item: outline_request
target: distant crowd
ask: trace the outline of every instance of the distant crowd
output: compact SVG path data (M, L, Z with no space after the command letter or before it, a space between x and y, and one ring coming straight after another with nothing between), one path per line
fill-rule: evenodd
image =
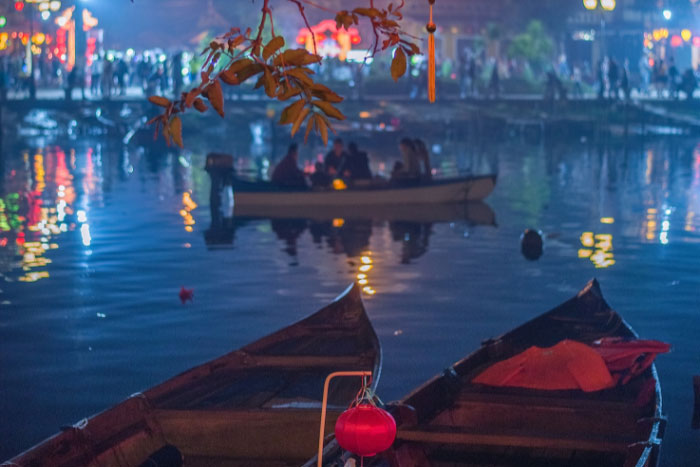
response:
M303 189L311 188L316 190L337 189L343 189L349 186L361 187L388 181L374 176L373 177L367 153L359 149L356 143L349 143L346 150L343 139L337 138L333 143L332 149L326 155L323 162L316 162L313 173L309 176L298 167L298 146L294 143L289 146L287 153L274 169L271 176L271 182L281 187ZM415 184L432 179L432 172L429 152L425 143L421 140L404 138L399 142L399 151L402 158L394 164L389 182L396 184Z
M125 95L129 87L141 88L146 95L171 93L178 94L183 90L185 85L196 78L188 63L183 60L183 53L179 52L169 56L165 54L121 54L116 55L104 53L95 56L87 66L74 65L70 70L54 56L50 58L41 55L36 58L34 74L35 86L46 88L63 88L68 99L74 90L80 90L82 96L109 98L113 96ZM9 91L18 96L30 95L31 81L23 55L14 54L6 56L0 56L0 97L5 97Z

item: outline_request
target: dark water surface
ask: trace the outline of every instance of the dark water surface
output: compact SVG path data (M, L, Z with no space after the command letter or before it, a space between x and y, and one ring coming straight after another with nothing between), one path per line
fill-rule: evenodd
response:
M409 219L281 219L234 219L232 226L210 225L209 180L203 168L207 143L192 143L188 152L166 155L97 138L71 142L29 140L4 148L0 216L0 459L8 458L58 430L192 366L222 354L317 310L361 275L368 311L381 339L385 356L379 394L386 400L395 399L478 346L483 339L501 333L571 297L592 277L600 279L606 298L643 336L673 343L673 353L659 357L658 365L669 424L662 451L665 466L698 465L699 433L690 431L692 404L691 374L700 374L700 147L697 141L674 140L599 147L583 143L536 147L515 142L480 146L454 142L437 147L442 170L498 168L499 184L487 203L461 211L417 212ZM543 258L530 263L520 254L519 235L527 226L543 230L548 237ZM195 302L182 307L177 296L181 285L194 289ZM372 154L390 168L393 145Z

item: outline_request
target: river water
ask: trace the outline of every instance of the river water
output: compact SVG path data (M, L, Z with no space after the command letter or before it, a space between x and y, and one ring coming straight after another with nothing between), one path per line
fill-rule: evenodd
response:
M699 434L690 430L692 407L691 375L700 373L700 146L697 141L677 139L595 145L584 142L532 145L517 141L474 143L452 136L448 142L430 142L440 171L499 172L498 186L486 203L459 210L420 210L405 218L344 219L319 216L311 220L235 217L233 221L210 218L208 175L203 171L205 152L225 149L238 155L265 154L268 149L193 141L180 153L129 146L102 136L74 140L30 138L4 145L0 206L0 459L6 459L60 429L190 367L223 354L321 308L360 275L369 314L383 344L384 366L379 388L382 399L394 400L475 348L485 338L502 333L571 297L592 277L597 277L610 304L644 337L670 341L674 351L657 359L669 423L662 451L664 466L697 465ZM547 238L542 258L530 262L520 253L519 236L525 228L541 229ZM370 150L375 169L389 170L396 150L387 137ZM194 302L183 306L177 298L181 285L194 290ZM239 166L266 166L266 157L243 158ZM307 160L322 149L313 145L302 150Z

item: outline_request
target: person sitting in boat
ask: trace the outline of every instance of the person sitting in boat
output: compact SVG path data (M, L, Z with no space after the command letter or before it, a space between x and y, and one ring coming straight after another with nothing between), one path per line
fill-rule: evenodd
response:
M420 159L423 167L422 178L430 180L432 177L432 171L430 158L430 154L424 141L420 139L415 139L414 144L416 152Z
M332 150L326 155L324 163L325 165L326 173L332 177L338 176L340 167L347 156L342 138L338 138L334 141Z
M348 153L339 169L341 175L344 179L352 181L361 180L372 180L372 174L369 165L369 160L366 152L360 152L355 142L348 145Z
M414 141L408 138L403 138L399 144L399 150L402 156L403 164L403 169L392 174L392 179L399 181L418 181L421 176L421 166L422 160L416 149Z
M323 189L327 188L331 185L332 181L332 177L326 172L323 162L315 162L315 171L310 177L312 188L317 189Z
M273 184L284 187L306 188L308 187L305 176L303 171L299 169L297 165L298 159L298 147L296 143L292 143L289 147L287 154L279 163L274 170L272 174L271 180Z

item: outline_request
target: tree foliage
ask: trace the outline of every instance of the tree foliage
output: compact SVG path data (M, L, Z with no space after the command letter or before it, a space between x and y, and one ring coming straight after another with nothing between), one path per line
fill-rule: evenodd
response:
M508 52L511 57L526 60L535 68L541 72L546 63L550 60L555 48L554 41L547 33L542 23L538 20L532 20L527 26L526 31L514 37L509 47Z
M246 82L255 82L254 89L260 89L270 98L287 104L281 113L279 124L291 126L291 136L295 135L305 126L305 142L313 130L327 143L329 131L333 132L332 121L346 119L336 105L344 99L329 88L314 80L314 72L310 66L322 62L322 57L303 48L287 48L284 37L276 34L270 3L274 0L263 0L261 20L256 29L235 27L211 41L202 54L206 57L201 68L199 85L172 100L159 96L150 96L149 101L163 109L162 113L148 122L155 126L156 137L160 130L168 144L174 143L182 147L182 121L178 115L192 108L203 113L212 108L223 118L225 114L223 86L238 86ZM391 67L392 79L397 80L406 73L407 57L421 53L413 38L401 29L403 0L397 4L391 3L385 8L375 7L374 0L368 0L368 6L336 12L335 19L338 29L348 29L364 20L370 24L374 35L372 54L391 49L395 50ZM308 0L275 0L294 4L309 31L314 35L305 13L305 5L323 8ZM265 43L262 34L269 29L271 39Z

